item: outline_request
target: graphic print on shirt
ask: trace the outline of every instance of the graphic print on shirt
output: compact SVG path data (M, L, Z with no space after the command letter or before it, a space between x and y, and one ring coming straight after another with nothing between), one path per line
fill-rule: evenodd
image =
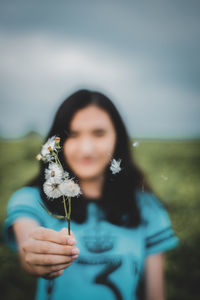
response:
M83 244L89 252L94 253L102 253L113 249L115 237L110 234L102 232L102 229L101 231L99 226L94 229L96 230L89 230L91 231L87 232L87 235L83 236L82 240Z
M79 264L92 266L102 265L101 270L97 272L93 279L94 283L103 285L110 289L114 295L116 300L124 300L123 291L120 291L120 286L115 281L110 278L113 273L118 271L122 267L123 263L123 254L114 254L113 249L117 241L117 237L111 234L108 229L105 231L98 225L98 232L95 227L95 230L87 230L87 236L86 234L82 236L82 243L86 251L84 256L81 252L76 262ZM132 271L133 276L138 275L139 269L137 260L128 262L132 265Z

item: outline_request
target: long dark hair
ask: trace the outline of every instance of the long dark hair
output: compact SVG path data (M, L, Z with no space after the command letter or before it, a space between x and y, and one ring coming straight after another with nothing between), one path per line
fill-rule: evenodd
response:
M61 147L69 135L71 120L77 111L90 105L94 105L106 111L112 120L117 136L114 154L114 159L121 159L122 165L122 171L116 175L112 175L108 165L105 171L105 181L103 189L102 198L97 202L102 208L108 221L114 224L129 227L137 227L141 222L141 217L136 200L136 192L140 190L147 191L151 191L151 189L146 181L145 177L134 161L130 145L130 141L124 124L120 115L116 108L110 99L103 94L95 91L83 90L79 90L71 95L62 103L57 112L51 128L46 138L45 142L51 137L55 135L61 138ZM50 211L55 213L64 214L61 198L55 199L51 201L46 196L43 191L43 184L45 180L44 172L47 165L41 162L39 175L31 182L30 181L29 186L35 186L39 187L42 200L46 206ZM72 201L72 212L71 219L79 223L85 222L86 217L86 209L88 201L83 195ZM71 176L75 177L66 162L63 155L63 151L59 151L59 158L65 170L69 172Z

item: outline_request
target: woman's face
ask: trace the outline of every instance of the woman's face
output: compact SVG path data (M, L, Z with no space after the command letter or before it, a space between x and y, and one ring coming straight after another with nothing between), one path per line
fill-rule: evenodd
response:
M104 174L104 171L111 159L115 148L116 138L116 133L112 122L107 112L100 108L93 105L88 106L88 107L81 109L76 113L72 119L70 126L70 134L63 146L64 156L69 166L76 176L81 180L89 180L94 179L100 177Z

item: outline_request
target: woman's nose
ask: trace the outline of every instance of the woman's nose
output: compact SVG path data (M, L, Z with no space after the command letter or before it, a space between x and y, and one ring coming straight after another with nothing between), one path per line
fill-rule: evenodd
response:
M82 139L79 145L79 150L80 150L82 154L87 155L91 154L93 153L94 145L93 141L91 139L85 138L86 139Z

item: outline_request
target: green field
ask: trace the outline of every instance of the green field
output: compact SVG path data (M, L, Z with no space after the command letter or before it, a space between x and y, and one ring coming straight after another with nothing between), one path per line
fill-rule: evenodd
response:
M139 140L139 145L134 150L134 154L135 160L147 176L148 180L156 193L167 207L176 233L180 239L180 243L179 247L166 253L166 261L165 265L166 273L166 292L168 300L195 300L200 299L200 286L199 282L200 278L200 239L200 204L199 200L200 190L199 177L200 179L200 140L187 141ZM34 158L36 154L40 151L42 139L36 135L30 135L25 138L18 140L0 140L1 194L0 225L2 230L2 225L6 215L6 206L9 198L14 191L21 187L33 177L38 172L38 163ZM3 241L1 229L0 234L0 287L2 300L32 300L35 288L35 278L24 273L19 266L17 255L7 248Z

